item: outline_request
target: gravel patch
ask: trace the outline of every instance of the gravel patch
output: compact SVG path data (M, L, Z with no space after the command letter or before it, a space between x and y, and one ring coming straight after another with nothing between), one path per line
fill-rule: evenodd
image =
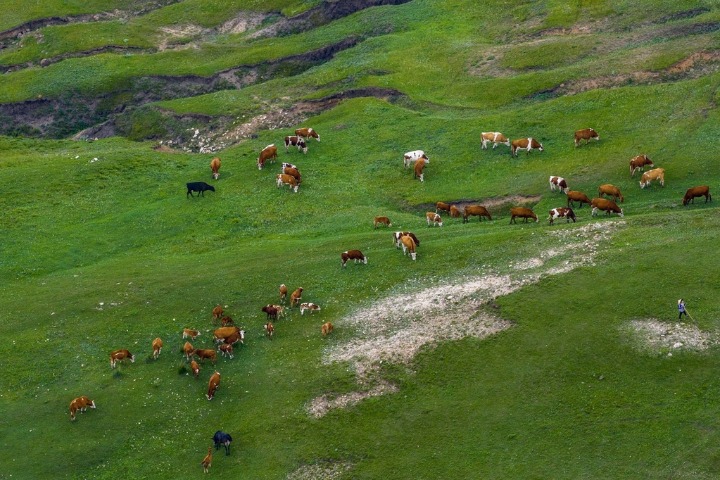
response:
M697 325L687 323L662 321L657 319L636 319L629 322L629 329L636 348L641 352L653 354L666 354L671 357L673 351L691 351L698 352L703 351L718 343L718 337L717 333L701 331Z

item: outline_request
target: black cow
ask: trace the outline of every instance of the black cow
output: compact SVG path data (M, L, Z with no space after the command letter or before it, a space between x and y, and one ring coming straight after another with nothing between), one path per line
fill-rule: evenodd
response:
M204 191L208 190L214 192L216 188L204 182L188 182L187 185L187 192L186 196L194 196L191 192L195 191L199 192L199 197L200 195L204 196Z
M213 439L215 446L216 452L220 447L221 445L225 447L226 451L226 455L229 455L229 446L232 440L232 438L229 434L222 431L217 431L214 435Z

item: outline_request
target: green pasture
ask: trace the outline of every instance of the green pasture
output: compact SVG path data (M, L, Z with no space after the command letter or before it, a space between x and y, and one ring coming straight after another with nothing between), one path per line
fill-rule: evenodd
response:
M231 456L216 452L210 474L230 478L285 479L302 467L347 468L341 479L714 479L720 475L720 381L717 231L720 227L719 201L682 206L686 189L706 183L717 196L720 190L718 72L596 89L568 96L529 96L567 81L608 75L635 64L659 72L693 52L717 49L717 32L651 39L654 29L717 21L718 10L708 1L695 16L682 16L698 2L515 2L492 17L465 1L416 0L400 6L372 8L303 34L251 42L222 35L195 52L146 55L100 55L2 75L2 101L20 100L40 92L64 92L74 82L80 91L103 91L140 73L210 73L235 65L244 54L254 61L305 51L360 33L366 41L295 77L273 79L251 87L152 105L179 112L251 117L267 105L291 104L293 99L319 97L358 86L389 86L407 95L395 103L367 97L348 100L303 122L319 131L322 142L310 141L308 155L281 147L293 127L267 131L216 154L160 151L155 143L113 138L89 142L0 137L0 232L1 411L0 478L110 479L119 477L169 479L204 477L200 464L216 429L232 433ZM527 285L483 308L513 323L511 328L486 339L467 338L425 347L409 366L385 362L377 375L398 387L397 393L374 397L315 419L305 409L313 398L363 390L349 364L324 362L327 349L350 342L358 334L342 319L388 296L446 285L464 277L492 274L523 276L522 266L549 250L563 247L558 231L576 239L591 222L614 227L591 264ZM188 375L181 351L183 327L201 329L195 347L211 348L212 308L219 303L247 333L234 358L202 363L199 380ZM565 205L565 195L548 190L548 176L565 176L571 188L594 197L601 182L617 185L625 196L624 217L591 217L589 208L576 209L578 223L548 225L547 210ZM628 324L652 318L674 327L681 296L693 317L683 321L710 336L710 348L643 350ZM549 28L570 27L585 22L617 21L620 40L605 56L598 48L611 43L610 33L598 34L581 47L561 38L537 42L533 55L503 40ZM279 284L304 288L303 299L323 308L311 316L294 311L276 323L275 339L264 338L262 305L276 303ZM210 13L192 22L210 28L233 16L240 2L197 2L181 2L145 14L162 26L175 23L194 7ZM446 219L443 228L428 228L424 218L436 201L492 203L493 221ZM32 18L108 9L104 2L48 2L4 20L7 28ZM506 146L481 151L479 133L498 129L512 138L534 136L546 149L512 158ZM666 171L665 184L641 189L627 168L630 158L642 152ZM422 240L415 263L391 245L391 231L411 230ZM274 186L281 162L296 163L304 177L298 194ZM422 184L402 164L403 152L423 148L431 158ZM255 2L254 9L294 14L319 2ZM525 197L540 221L510 225L509 209ZM89 395L99 406L69 421L68 404L77 396ZM279 160L259 171L255 164L259 150L272 142L279 146ZM357 247L369 257L368 265L340 266L340 252ZM595 127L601 140L574 148L573 130ZM185 182L208 181L217 191L188 199ZM110 369L109 351L128 348L137 360ZM204 397L212 370L221 371L221 386L212 402ZM97 25L54 27L59 36L91 28L115 36ZM138 33L156 28L144 17L123 26ZM503 58L484 74L476 73L488 59L490 48ZM159 336L165 341L161 357L151 361L151 340ZM572 258L587 258L591 253L579 239L571 247ZM390 216L393 228L372 229L373 216ZM221 156L220 180L211 180L209 161ZM640 24L644 39L626 37L628 25ZM333 321L336 331L323 339L320 324ZM379 34L371 20L393 28ZM562 260L549 258L545 267L562 267Z

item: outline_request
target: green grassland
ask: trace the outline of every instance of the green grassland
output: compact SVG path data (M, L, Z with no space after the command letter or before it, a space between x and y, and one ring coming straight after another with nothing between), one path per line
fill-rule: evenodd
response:
M371 8L300 34L249 41L243 34L197 38L199 49L67 59L45 68L26 68L0 77L3 103L61 94L70 87L84 93L109 92L139 75L202 74L309 51L356 34L364 41L320 65L292 77L269 79L253 86L152 104L168 112L249 117L268 107L361 87L387 87L405 95L395 103L372 97L349 99L302 122L321 133L322 142L310 141L307 155L280 147L278 161L259 171L254 163L260 149L292 133L293 128L269 130L217 153L223 160L219 181L210 179L210 154L155 150L156 142L135 142L119 137L88 142L0 137L0 232L0 291L1 357L0 406L2 412L0 478L194 478L203 476L200 463L216 429L233 434L230 457L217 451L210 473L231 478L287 478L303 467L347 467L342 479L579 479L715 479L720 473L719 348L643 351L628 327L630 321L650 318L675 325L677 298L684 298L694 319L684 321L716 339L720 330L718 230L720 201L682 206L685 189L703 183L720 192L718 89L720 74L712 68L672 77L667 69L694 53L718 51L718 32L694 27L719 21L720 10L711 2L491 2L481 8L471 1L416 0L402 5ZM486 339L467 338L423 348L410 365L384 364L378 375L399 389L314 419L305 409L314 397L362 390L350 365L323 362L329 348L351 341L357 333L342 319L388 296L451 283L460 277L510 273L548 249L559 248L558 231L572 237L593 222L617 227L589 265L542 278L494 301L493 313L513 323L511 328ZM213 2L181 1L129 21L46 27L58 55L130 39L128 43L150 49L160 26L193 23L210 29L234 16L238 8L294 15L320 3L313 1ZM198 380L187 374L181 352L183 327L201 329L195 347L211 348L211 309L221 303L248 335L233 359L218 358L221 386L212 402L204 398L213 365L204 363ZM594 196L599 183L616 184L625 194L624 218L592 217L588 208L577 209L578 223L548 225L547 210L565 205L564 195L548 189L549 175L565 176L571 188ZM509 225L510 200L492 208L492 222L446 218L443 228L427 228L424 217L437 201L495 202L520 195L529 197L540 222ZM303 298L323 307L310 317L295 311L276 323L276 338L264 338L262 305L276 303L279 284L305 288ZM3 19L5 29L34 18L105 11L109 2L45 2ZM511 158L506 147L480 150L481 130L542 140L545 150ZM666 171L665 184L641 189L628 170L629 159L642 152ZM560 85L637 72L659 72L650 82L625 82L564 94ZM304 178L298 194L276 188L274 178L284 160L298 165ZM391 230L412 230L422 240L415 263L391 245ZM402 152L423 148L431 158L422 184L402 164ZM99 406L69 421L68 404L76 396L89 395ZM111 371L107 355L116 348L130 348L137 360ZM601 140L574 148L572 132L587 126L598 130ZM340 266L340 253L355 247L368 254L369 264ZM203 180L217 187L200 198L186 198L185 182ZM538 35L542 30L590 26L581 44L568 35ZM12 46L0 52L2 64L40 59ZM151 340L159 336L166 342L159 360L151 361ZM389 215L393 229L372 229L375 215ZM333 335L321 337L320 324L333 321ZM136 8L151 2L115 2L118 8ZM580 243L571 255L590 256ZM3 1L6 12L17 2Z

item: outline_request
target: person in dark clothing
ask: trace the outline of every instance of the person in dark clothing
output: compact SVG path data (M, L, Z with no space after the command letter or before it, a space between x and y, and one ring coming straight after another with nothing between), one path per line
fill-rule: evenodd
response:
M679 313L678 320L680 320L683 314L687 316L687 313L685 308L685 304L683 299L679 299L678 302L678 309Z

